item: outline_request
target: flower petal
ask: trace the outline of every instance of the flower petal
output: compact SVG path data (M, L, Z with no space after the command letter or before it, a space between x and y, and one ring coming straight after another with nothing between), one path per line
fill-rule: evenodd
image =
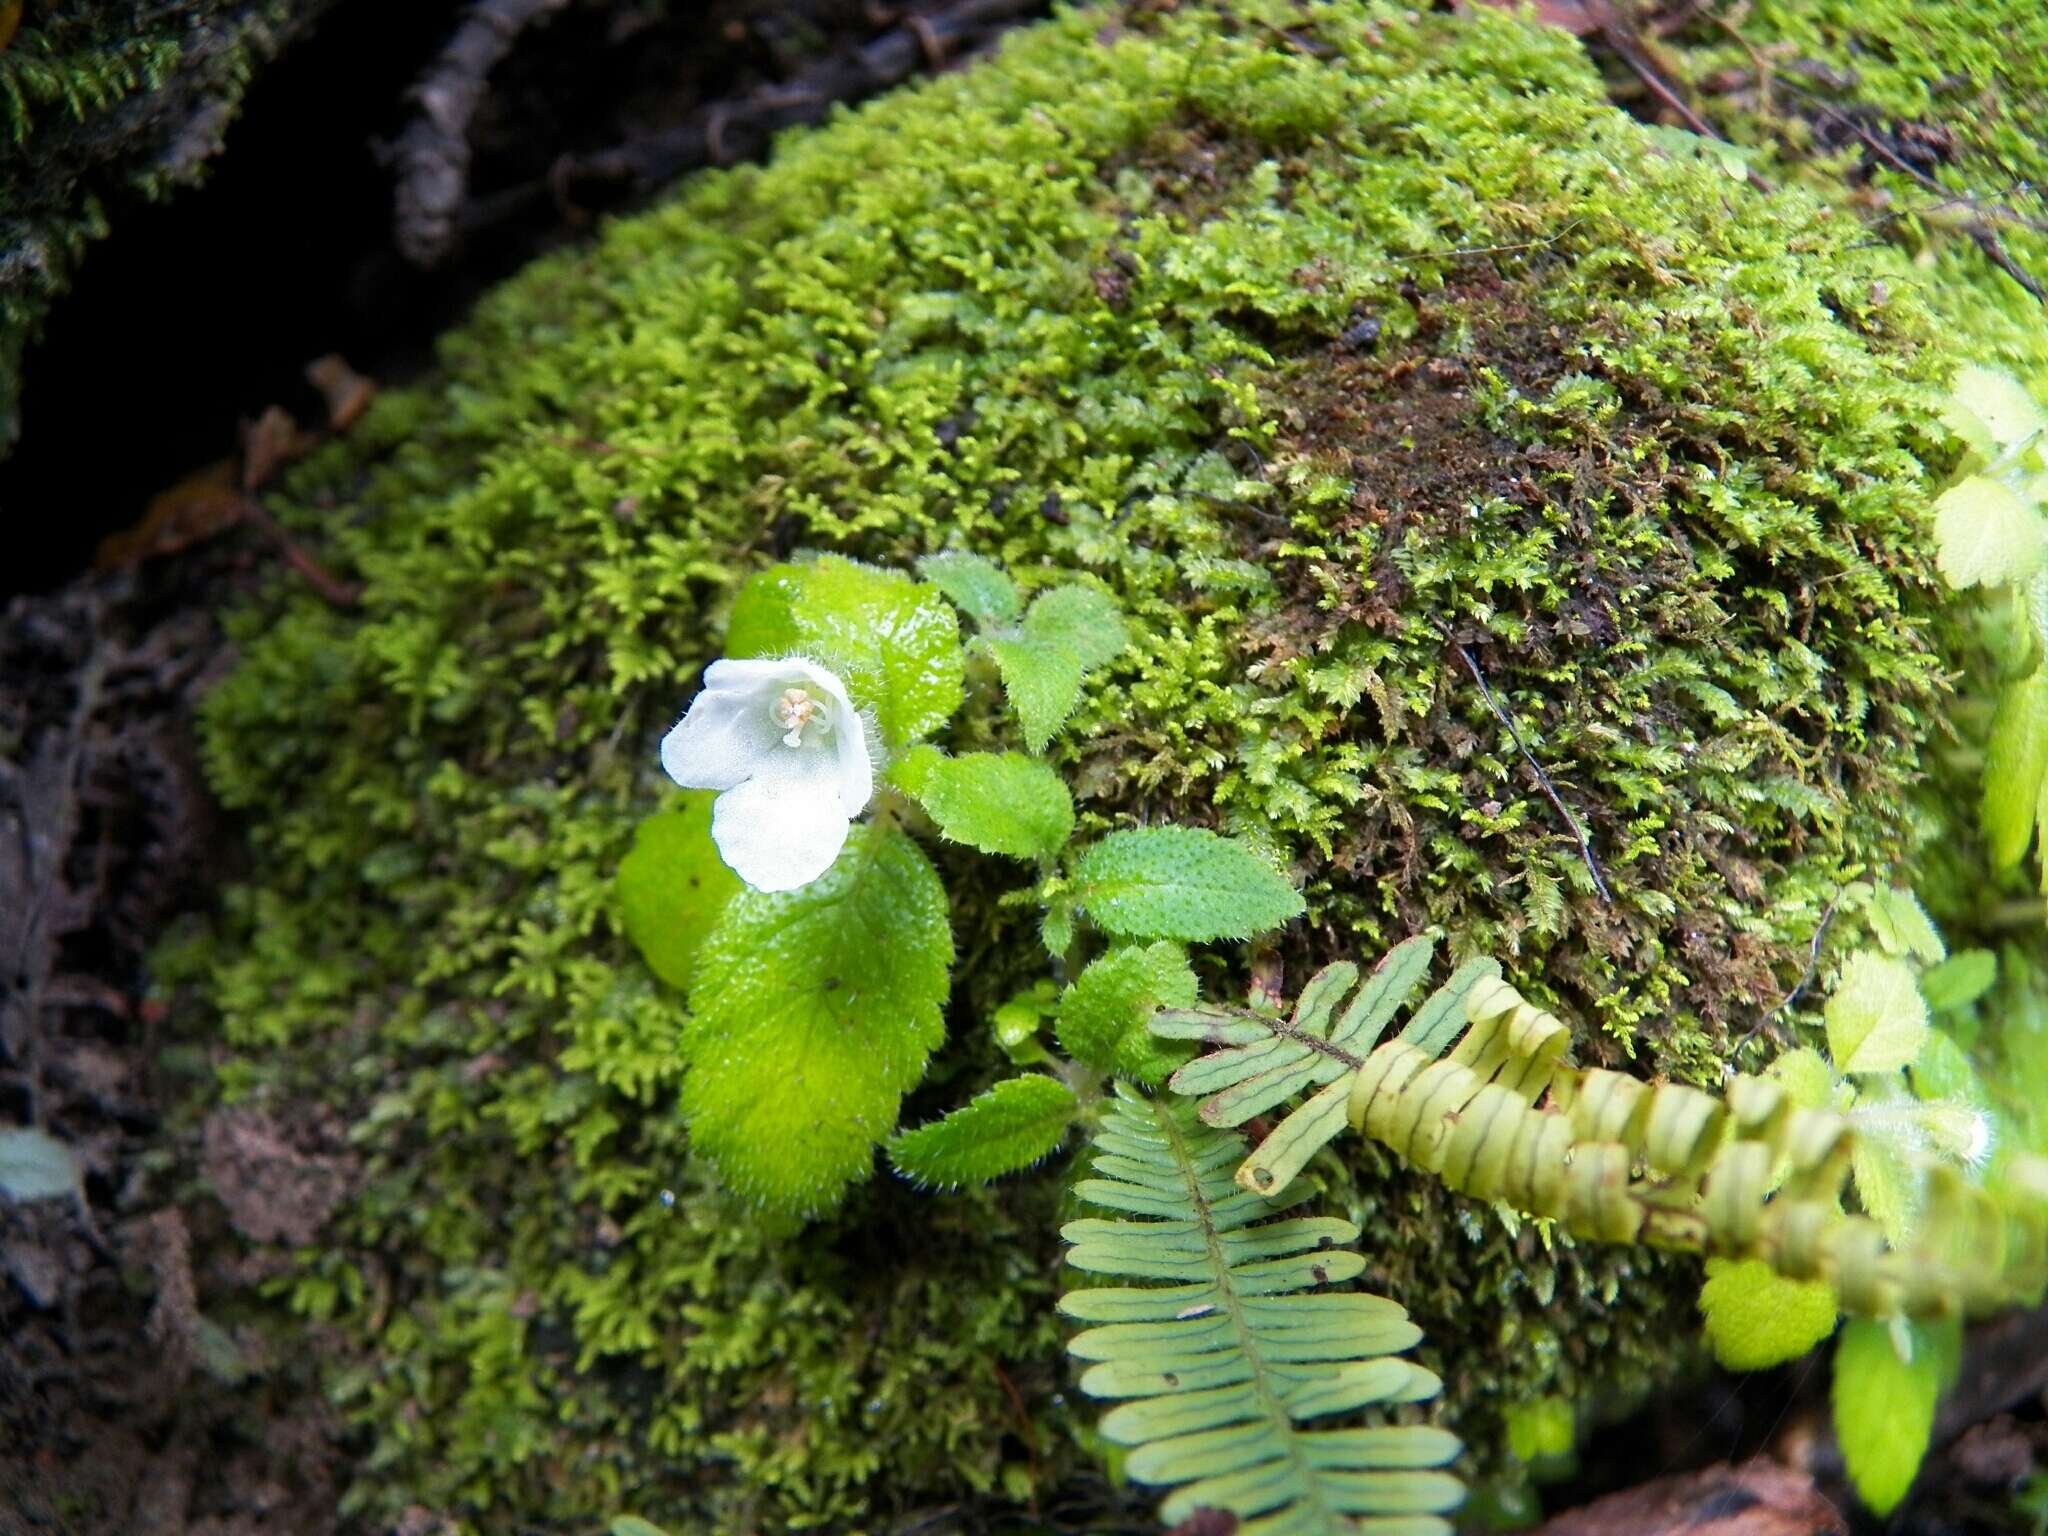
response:
M789 891L810 883L828 870L847 840L851 822L827 787L809 773L785 770L760 774L719 796L713 805L711 835L723 859L746 883L763 892ZM790 754L789 763L805 761L796 754Z
M729 669L739 664L751 668L770 664L719 662L706 670L706 684L683 717L662 740L660 756L664 769L681 787L728 790L745 781L777 745L777 734L767 706L777 688L775 678L733 677Z

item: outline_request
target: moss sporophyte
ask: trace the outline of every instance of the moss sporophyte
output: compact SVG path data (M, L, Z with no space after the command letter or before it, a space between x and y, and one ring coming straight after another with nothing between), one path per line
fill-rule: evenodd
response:
M681 787L719 791L712 813L711 836L725 862L750 885L766 893L794 890L823 876L844 847L852 821L872 798L874 778L869 731L837 674L803 657L775 660L718 660L705 671L705 687L660 746L663 768Z

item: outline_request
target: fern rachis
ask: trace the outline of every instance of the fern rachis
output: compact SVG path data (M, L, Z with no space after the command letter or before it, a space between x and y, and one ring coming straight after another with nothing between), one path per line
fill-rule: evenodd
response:
M1125 1468L1140 1481L1177 1488L1160 1510L1170 1524L1205 1506L1230 1510L1248 1533L1372 1532L1376 1536L1437 1536L1450 1528L1438 1516L1462 1497L1457 1480L1436 1469L1456 1455L1459 1443L1445 1431L1418 1425L1303 1430L1300 1421L1433 1397L1441 1385L1433 1374L1398 1356L1421 1338L1399 1304L1373 1295L1309 1290L1355 1277L1364 1261L1347 1247L1359 1230L1340 1218L1263 1219L1280 1207L1231 1181L1245 1148L1237 1137L1202 1125L1181 1104L1126 1095L1111 1103L1096 1137L1093 1174L1076 1192L1124 1219L1080 1219L1063 1228L1073 1266L1094 1273L1167 1284L1076 1290L1060 1301L1064 1313L1091 1326L1071 1340L1070 1351L1090 1364L1080 1383L1091 1396L1122 1400L1100 1423L1108 1439L1133 1448Z

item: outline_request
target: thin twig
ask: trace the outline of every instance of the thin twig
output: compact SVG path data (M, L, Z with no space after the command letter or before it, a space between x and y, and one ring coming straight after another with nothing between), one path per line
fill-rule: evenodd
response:
M1854 117L1820 98L1817 94L1795 85L1791 88L1811 101L1818 112L1852 131L1870 153L1888 167L1911 179L1924 188L1944 195L1949 191L1940 181L1902 157ZM1984 214L1984 206L1972 197L1964 201L1978 216L1961 229L1993 263L2038 302L2048 306L2048 288L2019 265L2006 249ZM2033 223L2014 213L2013 220L2027 225Z
M1507 244L1406 253L1390 253L1387 259L1398 262L1437 259L1452 259L1510 253L1543 248L1556 244L1585 221L1583 216L1574 219L1553 234L1536 240Z
M458 236L458 216L465 200L472 149L468 136L472 120L485 95L490 72L508 55L523 32L543 17L564 7L568 0L473 0L467 15L412 94L420 110L392 148L399 170L396 192L395 239L405 257L422 267L434 267L452 251Z
M1525 742L1514 719L1497 700L1475 658L1465 646L1451 637L1446 629L1445 636L1467 668L1488 707L1508 730L1521 756L1535 775L1542 789L1571 831L1602 902L1612 904L1613 898L1599 868L1588 836L1578 819L1565 803L1549 776Z
M1730 1063L1747 1046L1766 1025L1789 1010L1813 982L1818 973L1822 948L1839 907L1842 893L1837 892L1827 905L1811 939L1807 963L1799 980L1777 1005L1760 1016L1755 1024L1728 1052Z
M695 113L674 128L598 152L562 158L551 177L558 194L586 182L623 182L647 191L699 166L731 163L738 155L727 142L728 133L743 130L759 140L790 126L821 121L837 103L855 100L896 84L923 70L936 70L982 48L1008 26L1044 9L1046 0L957 0L938 9L913 14L855 50L823 60L791 79Z
M276 544L281 554L327 602L339 608L353 608L360 603L361 590L337 578L301 547L254 497L244 497L242 514Z

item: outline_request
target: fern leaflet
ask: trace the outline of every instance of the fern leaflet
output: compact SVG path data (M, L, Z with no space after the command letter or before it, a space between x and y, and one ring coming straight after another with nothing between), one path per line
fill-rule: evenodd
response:
M1398 1356L1422 1337L1401 1306L1380 1296L1317 1289L1358 1275L1357 1226L1336 1218L1263 1219L1280 1207L1233 1184L1232 1168L1246 1150L1238 1137L1201 1125L1186 1107L1167 1098L1148 1101L1120 1087L1095 1136L1092 1174L1076 1186L1082 1198L1120 1217L1076 1220L1063 1227L1070 1264L1089 1273L1162 1283L1077 1290L1061 1298L1061 1311L1089 1326L1070 1342L1070 1353L1089 1364L1079 1384L1091 1396L1119 1401L1100 1424L1108 1440L1132 1448L1125 1470L1138 1481L1175 1489L1159 1512L1169 1525L1204 1507L1230 1511L1246 1536L1314 1536L1345 1531L1387 1536L1443 1536L1451 1527L1438 1516L1461 1502L1462 1486L1440 1468L1460 1450L1455 1436L1427 1425L1389 1425L1304 1429L1303 1421L1434 1397L1442 1385L1434 1374Z

